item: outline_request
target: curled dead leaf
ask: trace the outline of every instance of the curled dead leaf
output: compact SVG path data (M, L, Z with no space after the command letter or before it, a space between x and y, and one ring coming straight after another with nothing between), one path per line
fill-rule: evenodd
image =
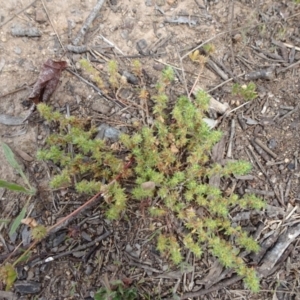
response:
M30 228L34 228L37 227L38 224L34 218L29 218L31 217L23 219L22 218L21 223L26 225L30 227Z
M29 97L36 105L41 102L45 102L48 100L55 90L62 72L67 66L67 62L63 61L55 61L49 58L43 65L40 72L37 80L33 87L33 89Z

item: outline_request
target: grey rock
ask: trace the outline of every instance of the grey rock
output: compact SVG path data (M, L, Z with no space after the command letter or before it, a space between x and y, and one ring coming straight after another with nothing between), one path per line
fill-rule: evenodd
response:
M113 141L114 142L118 141L119 137L121 133L121 131L117 129L106 124L102 124L96 129L98 129L98 133L95 138L102 139L109 139Z
M57 247L59 245L65 240L66 234L65 232L64 232L60 234L55 237L53 241L53 247Z
M21 48L17 47L15 47L14 50L15 53L19 55L23 52L22 51Z
M147 43L145 39L139 39L141 40L137 41L136 47L140 54L145 55L147 55L149 51L147 49L148 44Z
M127 71L124 71L122 75L125 77L126 77L128 83L130 83L134 85L138 85L139 83L139 81L137 77L133 74Z
M47 20L47 16L44 10L45 9L40 9L42 8L38 9L37 8L36 13L35 20L39 23L45 23Z
M127 29L125 29L120 32L121 37L125 40L127 40L129 36L129 33Z
M41 284L37 282L33 281L16 281L14 285L15 291L20 293L23 294L32 294L39 293L41 290Z
M277 147L277 141L273 138L269 140L268 143L268 147L271 149L273 149Z
M31 240L31 229L26 226L24 226L21 233L22 237L22 242L24 246L26 246L30 244Z
M24 37L22 36L35 37L40 37L41 35L41 33L38 28L34 27L29 27L18 24L16 24L12 27L11 32L13 36L15 36Z

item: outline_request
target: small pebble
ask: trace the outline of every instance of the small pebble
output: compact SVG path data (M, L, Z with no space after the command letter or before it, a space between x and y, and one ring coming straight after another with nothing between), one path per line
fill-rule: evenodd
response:
M276 140L272 138L272 140L271 138L268 142L268 147L271 149L275 149L277 146L277 141Z
M144 55L148 54L147 53L146 49L148 45L145 39L141 39L137 42L136 47L139 52L140 53Z
M120 33L121 37L125 40L127 40L129 36L129 34L128 30L124 29L126 30L122 30Z
M91 275L93 270L93 268L89 263L86 268L85 273L87 275Z
M47 16L44 10L45 9L38 9L36 10L36 14L35 18L36 22L41 23L43 23L47 21Z
M23 52L22 51L21 48L17 47L15 47L14 50L15 53L19 55Z

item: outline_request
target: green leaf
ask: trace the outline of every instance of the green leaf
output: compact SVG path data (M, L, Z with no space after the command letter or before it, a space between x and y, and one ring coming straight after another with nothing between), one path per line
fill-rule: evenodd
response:
M24 181L30 188L31 191L30 194L35 194L35 189L31 188L31 187L27 178L23 172L21 167L17 161L16 160L14 154L11 149L8 145L2 142L2 146L4 153L5 156L9 164L20 174Z
M16 231L19 225L21 224L21 220L24 219L26 212L26 208L24 207L21 211L18 216L14 221L12 225L10 230L9 235L13 235Z
M30 195L34 195L35 194L35 190L33 189L29 190L24 187L14 183L9 182L2 180L0 180L0 188L6 188L12 191L18 192L22 192Z
M11 149L8 145L2 142L2 146L4 153L5 156L9 164L17 171L21 174L20 172L22 172L22 169L18 162L16 160L14 154Z

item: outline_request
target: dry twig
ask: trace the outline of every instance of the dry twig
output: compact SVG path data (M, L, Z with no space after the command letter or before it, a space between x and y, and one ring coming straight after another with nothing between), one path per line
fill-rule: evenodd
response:
M281 234L272 250L268 252L266 256L263 261L262 265L258 268L258 272L261 277L267 277L277 262L291 243L294 242L300 233L300 222L299 224L290 228L286 231L281 233Z
M73 40L72 43L74 46L78 46L78 44L80 44L84 38L90 26L96 17L105 1L106 0L98 0L97 4L95 6L85 21L77 35Z

